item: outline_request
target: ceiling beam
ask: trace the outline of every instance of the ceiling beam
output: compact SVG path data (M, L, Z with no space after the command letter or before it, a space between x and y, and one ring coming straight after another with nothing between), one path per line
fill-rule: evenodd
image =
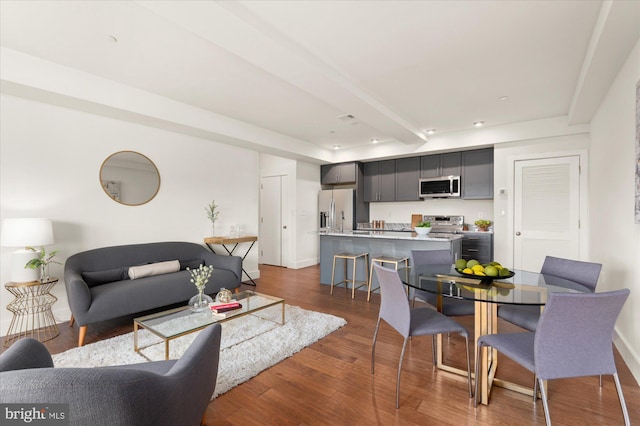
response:
M590 122L606 94L608 90L640 36L640 1L616 1L608 0L603 2L600 11L580 73L569 111L569 121L570 125Z
M190 2L188 9L178 2L138 2L141 6L145 7L166 19L234 54L257 67L311 95L336 109L352 115L359 121L400 142L407 144L426 143L426 136L421 129L390 109L347 76L347 74L331 64L319 53L291 38L237 2ZM243 38L236 35L243 34Z

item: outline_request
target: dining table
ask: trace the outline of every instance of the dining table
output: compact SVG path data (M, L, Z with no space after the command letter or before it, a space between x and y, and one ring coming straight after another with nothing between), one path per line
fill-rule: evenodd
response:
M497 312L500 305L538 306L542 311L550 293L576 293L591 292L588 288L570 280L534 272L519 270L511 270L512 277L488 277L463 275L456 270L455 265L446 264L422 265L399 269L398 272L404 284L411 289L418 289L437 295L436 309L441 312L443 298L449 298L474 301L474 332L475 339L483 335L498 333L498 319ZM533 387L528 387L497 377L498 357L497 349L484 347L480 363L472 374L479 382L478 400L483 404L488 404L490 392L493 385L533 396ZM466 376L468 371L445 364L442 353L442 335L438 335L437 340L436 365L439 369ZM474 346L474 360L477 349L477 342Z

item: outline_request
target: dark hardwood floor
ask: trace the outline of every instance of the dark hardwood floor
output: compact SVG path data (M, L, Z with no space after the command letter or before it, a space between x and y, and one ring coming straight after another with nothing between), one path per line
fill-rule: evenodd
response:
M330 295L328 286L319 285L319 266L295 270L261 265L261 277L258 281L257 291L282 297L290 304L343 317L349 324L332 334L221 396L209 404L206 415L208 425L430 425L459 425L463 424L494 425L545 425L542 402L534 403L531 397L499 388L493 388L489 405L474 408L472 399L468 398L466 378L433 369L431 356L431 339L427 337L414 338L407 347L401 381L400 409L395 409L396 370L403 339L386 324L382 325L377 345L375 375L370 372L371 344L379 307L379 295L374 295L369 303L364 292L358 292L354 301L342 287ZM603 377L603 387L599 389L597 377L551 381L549 387L549 401L552 420L557 425L609 425L624 424L612 377ZM616 351L617 366L632 424L640 424L640 388ZM89 326L86 339L88 343L132 331L132 316ZM497 376L524 384L532 384L534 375L502 356ZM61 352L77 345L77 326L71 327L60 323L61 335L46 344L52 353ZM448 363L464 367L464 340L455 334L445 339L445 356ZM473 333L473 317L456 318ZM505 322L499 322L500 331L518 331L516 327Z

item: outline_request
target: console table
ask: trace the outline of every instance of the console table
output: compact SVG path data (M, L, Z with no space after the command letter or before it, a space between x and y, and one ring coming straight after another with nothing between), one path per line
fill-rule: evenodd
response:
M59 331L51 307L58 299L50 293L52 289L58 281L58 278L51 277L43 281L37 281L21 283L15 282L8 282L3 286L15 297L6 307L13 315L3 346L8 347L17 340L24 337L32 337L41 342L50 340L59 335Z
M216 253L212 245L221 245L231 257L240 243L251 243L250 245L242 256L243 263L242 270L252 284L246 283L250 285L256 286L256 283L244 268L244 260L254 245L257 240L257 236L228 237L222 236L217 237L210 237L203 239L206 245L214 254ZM233 246L230 250L228 246L233 245Z

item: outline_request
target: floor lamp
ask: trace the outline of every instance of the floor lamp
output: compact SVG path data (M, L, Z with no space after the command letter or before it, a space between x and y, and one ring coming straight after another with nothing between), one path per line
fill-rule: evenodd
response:
M36 251L28 250L27 247L38 247L53 244L54 240L51 220L43 218L7 218L2 221L2 233L0 239L0 244L4 247L22 247L22 249L13 252L12 258L11 281L16 282L30 282L38 280L40 276L40 269L35 269L25 268L25 265L32 259L37 258L39 253Z

